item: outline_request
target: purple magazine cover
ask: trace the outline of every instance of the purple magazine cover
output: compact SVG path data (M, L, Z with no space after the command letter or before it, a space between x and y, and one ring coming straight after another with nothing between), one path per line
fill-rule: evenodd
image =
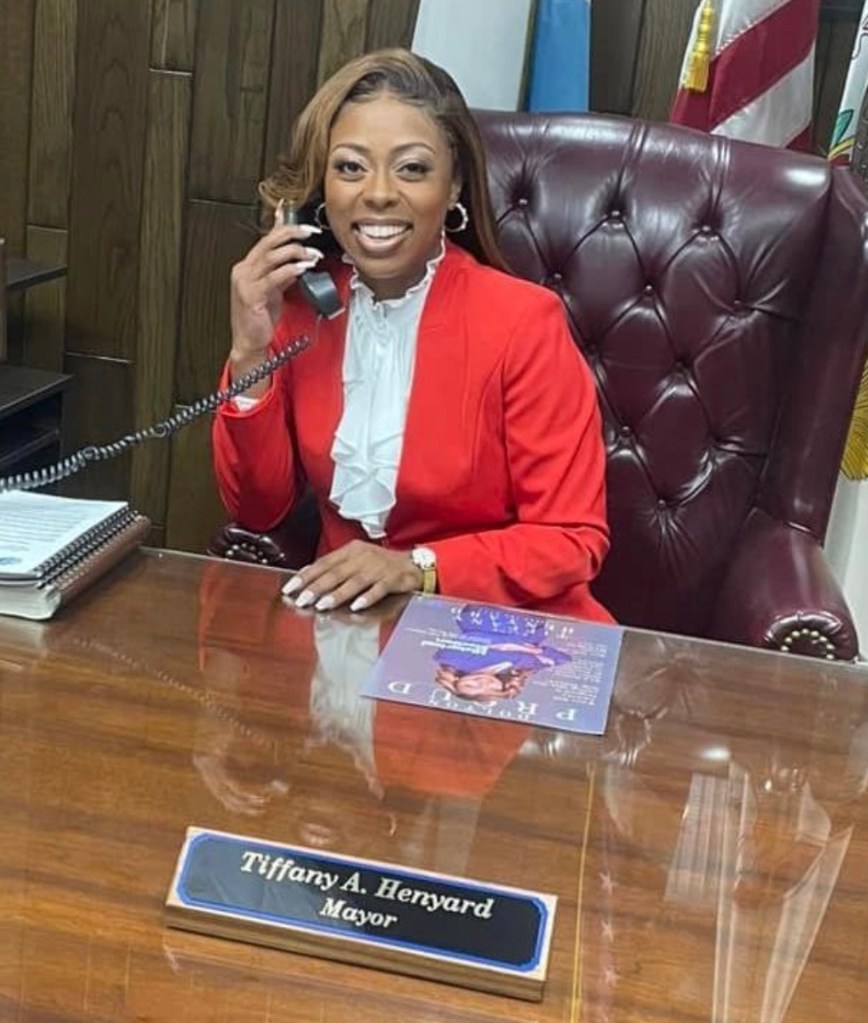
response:
M413 596L362 689L365 696L582 733L602 734L605 729L623 631L620 627L447 598Z

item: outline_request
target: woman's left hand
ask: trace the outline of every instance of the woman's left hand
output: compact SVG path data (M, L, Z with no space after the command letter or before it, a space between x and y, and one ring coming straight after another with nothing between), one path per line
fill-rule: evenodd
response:
M327 611L350 602L350 610L356 611L371 607L390 594L402 594L421 590L423 583L423 572L412 563L409 553L389 550L372 543L355 540L300 570L283 588L284 595L299 593L294 603L300 608L313 606L316 610Z

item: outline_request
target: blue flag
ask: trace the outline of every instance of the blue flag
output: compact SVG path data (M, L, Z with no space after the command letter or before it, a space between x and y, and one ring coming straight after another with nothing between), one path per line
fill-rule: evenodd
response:
M545 112L579 112L588 110L590 49L590 0L539 0L532 45L527 105L527 110Z

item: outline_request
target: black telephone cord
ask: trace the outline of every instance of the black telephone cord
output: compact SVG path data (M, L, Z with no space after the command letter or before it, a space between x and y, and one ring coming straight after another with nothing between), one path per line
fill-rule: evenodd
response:
M271 374L310 346L310 338L305 335L294 340L279 352L225 388L195 402L164 420L146 428L133 432L105 445L90 445L50 466L0 479L0 493L15 490L33 490L52 484L76 474L88 464L117 457L130 448L151 440L167 438L196 419L235 398Z

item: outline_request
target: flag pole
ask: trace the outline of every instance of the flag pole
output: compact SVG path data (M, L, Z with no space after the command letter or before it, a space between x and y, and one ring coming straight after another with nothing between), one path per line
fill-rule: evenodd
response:
M533 51L538 16L539 0L531 0L528 16L527 31L525 38L524 59L519 94L519 109L525 112L528 108L530 82L532 69Z

